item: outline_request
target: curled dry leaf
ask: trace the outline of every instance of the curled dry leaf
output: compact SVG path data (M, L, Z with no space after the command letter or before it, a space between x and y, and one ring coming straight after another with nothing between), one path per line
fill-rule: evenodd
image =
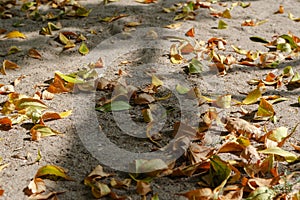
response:
M176 194L178 195L186 197L188 200L192 200L199 199L199 200L203 199L208 200L212 200L214 196L214 195L211 189L209 188L202 188L200 189L192 190L182 194Z
M4 60L2 65L2 69L1 67L0 72L4 75L6 75L6 69L16 69L20 68L20 66L13 62L8 60Z
M148 104L149 104L155 101L154 97L151 95L144 93L142 93L138 95L137 98L134 99L134 103L139 105Z
M46 165L44 166L39 168L35 176L35 178L41 178L53 180L64 180L73 181L73 178L69 177L66 173L65 169L64 169L61 167L54 165Z
M225 128L230 132L237 134L243 135L248 137L255 136L255 138L259 138L262 134L261 130L255 126L245 120L241 119L242 118L227 117L226 119L226 123Z
M29 49L28 55L33 58L37 59L41 59L42 57L40 53L35 49L31 48L32 49Z
M194 27L190 29L184 34L189 37L194 37L195 36L195 32Z
M52 129L47 126L39 124L37 124L30 129L31 137L33 141L36 141L44 137L59 135L61 135L63 134L59 132Z
M54 98L54 94L46 90L45 89L42 93L42 97L41 98L45 100L52 100Z
M29 184L27 188L27 191L25 188L25 192L28 196L40 194L46 191L46 186L44 180L40 178L34 178Z
M142 181L138 180L137 183L136 190L138 194L142 195L146 195L150 192L152 191L151 186L149 183Z
M0 86L0 93L1 95L5 94L14 93L15 91L14 86L12 85L2 85L4 86Z

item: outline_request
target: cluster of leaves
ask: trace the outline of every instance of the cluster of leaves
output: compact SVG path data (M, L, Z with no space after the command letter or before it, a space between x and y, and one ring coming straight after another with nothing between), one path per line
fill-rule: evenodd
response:
M91 10L86 8L81 5L76 1L62 0L64 1L46 0L41 1L39 0L33 0L29 1L24 1L21 6L20 10L25 13L28 18L35 20L54 20L66 17L86 17L90 14ZM1 11L0 9L1 14L1 18L11 18L15 15L11 10L11 8L13 8L17 5L15 0L5 0L1 5ZM46 5L51 9L53 9L46 13L42 13L42 12L39 8L42 4ZM55 12L52 11L57 11Z
M187 88L178 84L175 89L180 95L184 95L188 98L192 97L199 99L199 105L207 104L211 106L199 119L199 127L191 127L181 122L174 123L174 133L185 138L189 147L185 154L185 161L176 161L171 165L166 165L161 159L149 160L137 160L135 164L137 173L130 175L133 180L137 181L137 191L139 181L145 182L143 188L144 193L138 193L144 196L150 192L150 180L156 177L167 176L174 177L201 174L199 181L200 188L181 194L189 199L240 199L248 196L248 199L283 198L292 197L296 199L299 195L297 188L300 184L296 183L289 190L279 191L278 188L283 187L287 177L278 172L278 165L284 162L292 163L298 160L297 155L282 148L285 143L295 132L297 125L290 133L287 127L279 127L268 130L265 126L263 130L258 124L254 124L237 117L228 117L222 122L215 107L227 109L233 106L239 106L243 115L249 114L242 106L259 103L253 120L270 120L276 123L275 110L271 105L288 99L275 95L263 96L267 86L274 86L291 85L298 87L298 74L289 65L280 74L276 75L271 71L264 80L253 79L248 82L252 84L257 84L257 88L249 92L243 101L232 100L231 94L217 96L215 99L202 95L199 88ZM161 140L162 135L149 134L154 121L151 113L155 112L154 102L158 100L154 95L158 93L163 83L156 75L152 75L152 83L141 89L128 85L118 85L116 80L109 81L101 78L98 85L98 90L114 91L114 95L111 99L101 98L97 110L106 112L128 110L135 106L143 104L149 107L141 110L144 120L148 124L147 135L150 141L156 144L160 147L157 141ZM206 44L193 39L195 37L194 28L185 33L192 39L187 40L183 38L170 37L166 38L179 41L180 45L172 44L170 52L170 62L174 64L188 63L188 74L198 74L202 72L201 58L195 57L189 63L182 55L193 53L198 50L208 55L213 55L214 48L223 49L227 42L221 38L211 38ZM207 147L203 139L214 123L226 129L228 133L219 147ZM91 180L88 184L92 189L94 196L98 198L108 195L114 195L108 187L96 181L92 185ZM232 154L237 156L234 160L226 161L221 158L225 154ZM220 64L229 63L231 58L225 56ZM147 168L151 173L140 173ZM178 129L179 125L184 128L179 134ZM292 175L288 177L288 181L292 181ZM171 97L167 96L159 100L164 100ZM211 60L217 65L216 58ZM182 137L178 143L183 142ZM179 143L174 149L179 148Z
M66 191L57 191L59 192L52 191L48 191L44 179L47 179L55 181L73 181L75 180L66 174L66 170L61 167L54 165L46 165L44 166L39 168L36 174L27 187L27 188L24 189L24 193L30 197L27 199L33 199L37 200L42 199L49 199L53 200L58 199L57 195L64 193Z

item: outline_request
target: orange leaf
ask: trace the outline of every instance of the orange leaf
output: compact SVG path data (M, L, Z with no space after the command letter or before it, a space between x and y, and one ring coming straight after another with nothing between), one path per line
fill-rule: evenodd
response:
M187 31L185 35L190 37L194 37L195 33L194 31L194 27L192 28L191 29Z
M6 131L11 129L12 127L12 122L10 118L6 117L2 118L0 118L0 130L2 130Z
M4 75L6 75L6 69L16 69L21 67L19 66L15 63L11 61L7 60L4 60L2 65L2 69L1 67L0 72Z
M54 93L58 93L71 92L72 89L74 84L65 84L65 82L59 75L55 74L53 82L51 83L47 90L47 91L56 94Z

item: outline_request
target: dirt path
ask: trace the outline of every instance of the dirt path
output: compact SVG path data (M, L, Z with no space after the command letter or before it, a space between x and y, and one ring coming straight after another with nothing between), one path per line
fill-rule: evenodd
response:
M127 81L131 84L144 85L151 80L145 71L150 73L154 71L164 77L164 81L174 85L178 84L180 78L190 87L197 85L208 93L231 94L234 99L241 101L247 96L244 94L256 88L246 82L252 79L263 79L272 69L260 69L256 67L237 65L232 65L225 76L220 76L217 72L209 73L200 77L187 75L183 70L182 65L171 65L168 56L171 42L164 43L158 40L157 51L134 51L128 48L148 48L156 45L150 38L149 42L143 38L153 27L158 36L174 34L182 38L188 38L184 35L190 28L195 27L195 38L206 42L212 37L223 38L228 42L225 46L224 55L236 54L230 45L234 45L247 50L269 51L262 43L250 41L249 36L259 36L272 42L272 37L285 34L292 33L299 37L299 23L288 18L288 12L292 13L296 17L300 17L300 1L292 0L276 2L269 0L248 1L252 4L247 9L237 5L231 12L231 19L213 17L209 9L202 8L198 10L194 20L186 20L177 30L169 30L163 27L174 22L174 12L168 13L163 12L161 8L167 8L182 1L161 1L151 4L142 4L132 1L123 0L103 6L99 1L88 0L79 2L92 10L88 17L79 18L73 17L58 20L63 27L49 36L39 34L41 28L46 26L49 21L31 20L24 17L25 13L19 11L18 7L11 9L14 16L10 19L1 19L0 28L8 31L0 36L0 53L4 55L11 46L16 46L23 50L17 53L0 57L0 61L9 60L18 64L21 68L17 70L7 70L7 74L0 76L0 84L10 84L18 77L25 76L15 88L15 92L32 96L35 92L44 89L43 83L52 78L57 70L66 74L76 71L90 60L97 61L94 55L99 54L105 56L104 63L110 58L111 64L106 71L101 71L105 77L110 79L116 77L115 73L121 68L132 76ZM108 138L121 149L125 149L130 152L142 153L151 151L156 146L144 139L135 139L123 135L122 128L127 131L132 129L132 124L115 123L111 113L91 112L91 106L95 105L95 94L86 94L78 100L73 94L68 93L55 95L54 99L45 102L53 110L59 112L73 109L73 115L64 119L47 122L48 126L63 133L62 137L47 137L37 141L32 141L29 131L33 124L27 123L13 126L12 130L0 132L0 156L3 164L10 163L0 173L0 187L4 192L0 199L28 199L23 192L40 167L50 163L68 169L68 174L76 181L46 181L47 187L54 191L67 191L57 197L61 199L93 199L90 189L81 182L98 164L114 163L116 158L109 152L103 157L106 159L111 156L112 161L101 160L101 156L92 151L96 148L86 145L98 135L88 135L84 139L83 131L90 133L94 130L93 125L97 124L96 117ZM268 87L266 95L278 95L290 99L274 105L278 122L274 125L270 123L270 127L286 127L291 131L300 120L298 100L300 89L289 90L284 86L278 89ZM173 178L167 177L156 178L152 183L153 194L158 193L159 199L165 200L185 198L175 195L197 188L198 176ZM62 30L84 35L87 39L86 43L91 52L83 57L78 51L79 45L63 52L63 45L54 40ZM212 146L220 145L220 130L208 132L206 139L206 146ZM288 61L283 61L277 68L279 74L285 66L292 66L295 71L300 71L299 57ZM289 144L299 145L299 127L292 137L288 139L283 148L297 154ZM127 190L117 190L118 195L126 195L133 199L142 199L135 191L135 183ZM4 39L5 34L13 30L18 30L26 35L27 39ZM142 25L135 27L137 31L129 32L124 35L124 24L138 20ZM128 16L109 23L98 20L114 14L128 14ZM240 26L247 19L253 19L259 21L269 19L266 23L256 26ZM215 3L211 6L221 12L232 5L231 1L222 1L222 6ZM104 171L115 173L117 178L128 178L128 173L116 171L109 166ZM28 49L36 48L42 56L40 60L28 56ZM180 116L174 111L170 121L166 122L165 131L170 131L166 126L170 127ZM224 111L228 116L239 116L236 111L240 108L233 107ZM228 24L228 29L217 29L220 18ZM177 112L176 100L171 99L162 106L172 105ZM282 14L274 14L281 4L286 11ZM38 162L31 164L36 158L39 150L43 158ZM258 108L256 104L244 108L250 112ZM100 98L108 92L97 92L96 97ZM1 95L1 102L7 101L7 95ZM25 25L18 27L12 27L17 22ZM139 118L137 110L130 114ZM130 61L125 65L118 65L123 61ZM212 62L204 61L206 67ZM143 29L148 31L138 33ZM40 9L47 9L45 5ZM151 67L146 65L151 62ZM159 66L164 66L163 71Z

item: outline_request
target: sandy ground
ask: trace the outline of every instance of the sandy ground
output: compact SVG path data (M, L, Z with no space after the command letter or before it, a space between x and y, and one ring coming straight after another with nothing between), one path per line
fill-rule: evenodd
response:
M66 193L59 195L59 199L69 200L74 199L93 199L89 188L83 185L82 181L92 170L96 166L101 163L101 158L90 152L91 148L87 146L86 140L82 140L82 131L92 131L97 118L110 139L122 148L132 151L137 150L146 151L151 149L151 144L144 141L138 141L134 143L127 137L118 136L119 128L113 122L111 116L97 113L80 113L94 103L93 96L87 95L85 102L78 101L72 94L56 95L54 99L46 102L54 111L74 110L74 114L69 118L49 122L48 125L64 133L64 137L48 137L36 142L31 141L27 125L15 126L10 131L0 131L0 155L3 159L2 163L9 163L8 167L1 171L0 186L5 192L0 199L15 200L27 199L23 192L35 174L38 168L47 164L54 164L68 169L68 173L76 181L64 182L49 182L50 188L57 191L66 191ZM173 22L174 13L162 13L162 7L169 7L178 1L158 1L158 3L146 5L124 0L104 6L98 1L89 0L80 2L88 8L93 9L89 16L84 18L71 18L59 20L63 27L61 31L73 31L81 33L87 37L87 45L93 55L109 53L108 57L112 62L112 68L106 71L105 77L114 77L114 71L121 60L133 60L141 58L144 63L152 63L157 61L160 65L168 65L168 60L165 56L168 52L168 44L158 44L158 49L163 50L156 55L152 52L141 53L130 51L124 46L118 48L118 39L111 49L101 49L100 42L107 42L114 35L121 33L125 22L140 20L143 24L136 29L154 27L161 28ZM66 73L74 72L89 59L97 59L92 56L88 57L81 56L76 48L62 52L62 45L54 41L60 31L55 31L52 36L44 36L39 34L40 29L47 24L47 22L24 19L23 14L16 11L16 16L11 19L1 19L0 27L9 31L18 30L26 34L27 39L0 39L0 51L5 52L13 45L22 48L21 52L0 58L1 63L5 59L15 62L22 68L15 71L9 70L7 75L0 75L1 83L8 84L20 76L25 75L24 79L14 89L21 94L33 95L40 88L36 86L53 77L56 70ZM271 40L274 35L286 34L290 31L299 37L299 23L289 19L286 13L290 12L299 17L300 2L295 0L278 1L266 0L257 1L248 1L252 4L247 10L237 6L232 12L232 19L224 19L228 24L230 28L222 30L216 29L218 20L209 14L208 9L200 9L199 13L194 21L184 21L183 25L173 33L183 38L185 33L190 27L195 27L196 37L200 40L206 41L213 37L222 37L229 43L226 52L233 53L230 44L236 45L244 49L261 50L268 50L261 44L250 41L249 36L258 36ZM248 67L234 66L226 76L217 76L217 74L209 74L200 80L195 80L195 78L185 79L191 85L209 81L213 88L219 92L232 94L236 99L241 100L246 96L240 92L246 93L255 87L249 87L246 81L255 78L262 79L270 70ZM278 119L277 127L286 126L291 130L299 120L299 107L294 106L300 93L299 89L288 91L285 87L274 91L271 87L268 91L269 94L280 94L290 100L274 105ZM171 178L163 177L153 181L153 190L162 200L179 199L175 194L196 188L197 178ZM129 14L129 16L110 23L100 22L99 17L109 16L116 12ZM134 65L128 65L125 69L139 79L131 81L134 82L144 80L143 68L136 69ZM254 27L242 27L241 23L247 19L268 20L265 24ZM27 51L34 47L43 55L41 60L33 59L27 55ZM296 70L300 71L300 61L296 59L279 65L279 69L291 65ZM120 191L133 199L140 199L133 185L128 192ZM37 154L40 149L42 156L41 162L29 165L28 157L34 160ZM185 78L185 75L180 68L166 68L166 71L179 74ZM289 142L295 144L299 143L299 128ZM148 44L140 38L133 42L143 48ZM278 9L281 4L286 9L284 14L274 14ZM125 173L117 172L106 166L106 171L116 172L119 177L126 177ZM12 24L21 20L24 26L15 28ZM7 96L1 96L1 103L6 100ZM90 34L90 30L95 30L98 34ZM176 74L172 77L176 83ZM291 150L290 146L284 147ZM233 3L224 1L229 4ZM130 33L135 36L134 32Z

